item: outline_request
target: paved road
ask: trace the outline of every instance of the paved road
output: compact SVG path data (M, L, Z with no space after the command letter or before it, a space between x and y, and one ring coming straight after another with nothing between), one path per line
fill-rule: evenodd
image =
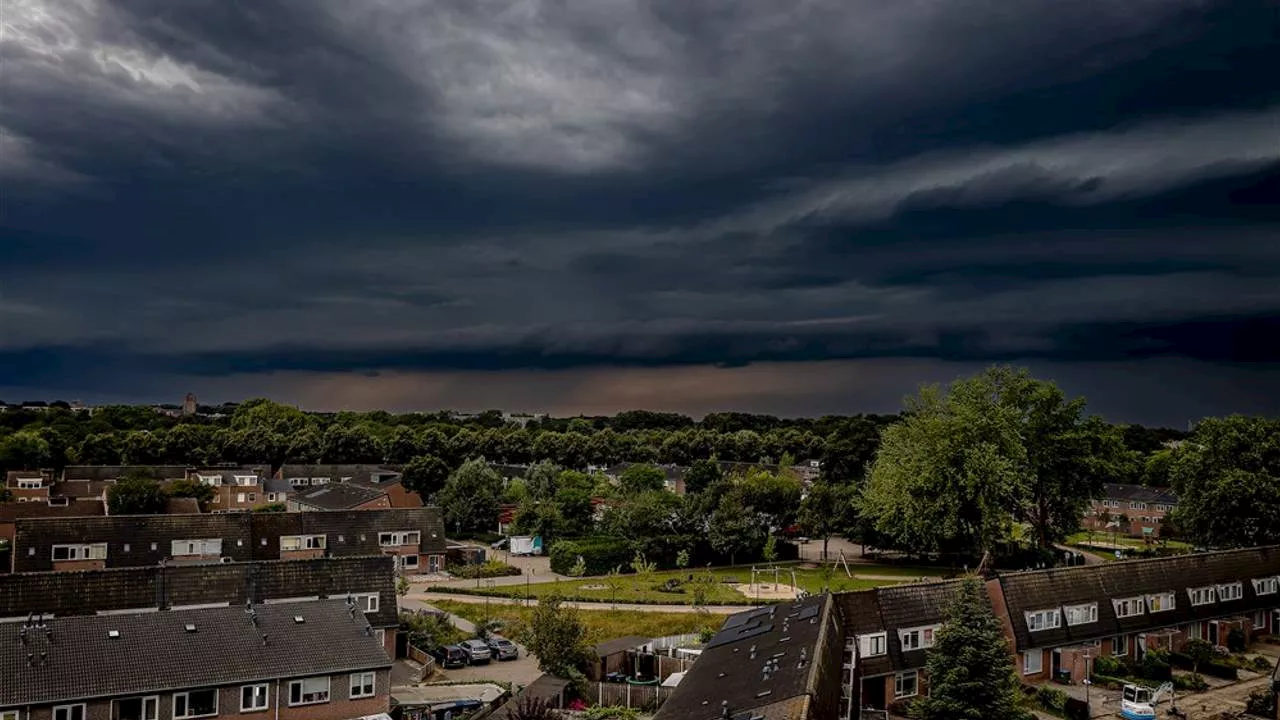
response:
M562 601L562 606L591 610L621 610L643 612L689 613L695 611L690 605L663 605L597 602ZM527 604L524 599L516 598L490 597L444 593L422 592L414 592L401 599L402 605L407 601L416 601L420 603L428 604L433 601L445 600L476 604L483 604L487 601L492 604L519 605ZM731 614L751 609L751 606L705 606L704 609L713 614Z

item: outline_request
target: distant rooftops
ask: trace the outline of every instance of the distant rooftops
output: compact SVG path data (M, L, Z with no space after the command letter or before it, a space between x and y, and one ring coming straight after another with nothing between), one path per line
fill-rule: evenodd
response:
M1129 484L1119 484L1109 483L1104 485L1104 499L1131 502L1141 502L1170 505L1177 505L1178 497L1171 489Z

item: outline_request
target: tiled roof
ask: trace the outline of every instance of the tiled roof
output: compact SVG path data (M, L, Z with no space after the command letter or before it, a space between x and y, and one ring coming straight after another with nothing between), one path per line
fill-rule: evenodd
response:
M0 707L89 699L94 697L139 695L193 688L387 668L391 663L361 612L349 613L344 600L326 600L305 603L255 606L256 625L242 607L189 610L166 612L56 618L49 623L49 635L38 629L28 630L25 643L12 636L0 645ZM19 626L9 626L16 636Z
M9 487L16 487L18 479L40 479L43 487L49 485L51 481L51 472L47 470L9 470L6 474L6 485Z
M598 644L594 647L595 654L600 657L604 657L618 653L645 644L650 638L638 636L626 636L605 641Z
M366 616L374 627L391 627L397 624L393 558L386 555L354 557L196 565L175 565L58 572L0 574L0 618L22 617L34 612L58 616L91 614L95 612L226 603L239 607L250 599L257 603L285 598L328 596L343 597L349 593L379 593L379 610Z
M863 658L861 670L864 676L871 676L915 668L924 667L926 652L922 650L903 652L898 630L941 624L947 605L959 587L959 581L951 581L905 584L836 595L836 603L842 615L847 637L880 632L886 632L886 654L878 657Z
M777 705L796 707L790 701L811 695L816 671L824 662L818 658L823 631L829 624L829 614L835 611L829 595L818 595L793 603L784 603L731 615L705 648L672 695L657 712L656 720L714 720L721 716L721 703L726 702L731 715ZM764 666L775 659L777 664L765 677Z
M1169 489L1130 484L1110 484L1104 484L1104 495L1106 499L1130 502L1141 502L1171 505L1176 505L1178 501L1176 493Z
M189 497L170 497L166 499L165 514L198 514L200 511L198 499Z
M133 474L138 474L158 480L174 479L186 477L188 467L179 465L92 465L78 466L72 465L65 468L62 474L61 480L90 480L99 481L116 480L126 475Z
M254 478L253 485L261 485L264 476L268 474L265 468L257 467L248 467L226 468L202 468L190 470L190 477L199 476L203 478L219 477L223 485L237 485L237 477L244 477L248 476Z
M61 497L85 499L99 499L104 497L107 490L116 480L63 480L53 483L50 490L50 494L55 497Z
M292 494L297 490L285 479L273 477L263 478L263 491L270 493L279 493Z
M1140 632L1201 620L1247 613L1257 609L1270 609L1280 604L1280 596L1256 596L1251 579L1280 575L1280 547L1267 547L1115 562L1099 565L1010 573L999 577L1018 649L1061 646L1118 634ZM1098 603L1098 621L1067 627L1064 617L1061 627L1032 632L1027 629L1025 613L1091 602ZM1116 618L1112 600L1156 594L1175 592L1175 606L1173 610ZM1188 589L1242 581L1244 595L1238 600L1191 607Z
M50 505L46 502L16 502L0 503L0 522L11 522L21 518L78 517L101 516L105 514L104 502L91 500L71 500L65 505Z
M341 483L330 483L312 487L293 496L290 501L325 510L340 510L351 509L385 496L385 492L362 484L345 482Z
M285 464L276 474L278 478L286 479L294 477L317 478L326 478L329 483L355 482L369 484L376 484L398 480L401 474L398 470L379 464L321 464L311 465Z

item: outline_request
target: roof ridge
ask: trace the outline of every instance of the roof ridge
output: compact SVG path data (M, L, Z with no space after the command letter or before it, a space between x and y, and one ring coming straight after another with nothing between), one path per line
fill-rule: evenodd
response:
M1038 573L1080 571L1088 569L1100 571L1108 568L1141 563L1153 563L1223 555L1271 550L1280 550L1280 543L1244 548L1231 548L1144 558L1127 558L1110 562L1100 565L1091 565L1056 567L1013 571L1002 573L998 577L1019 576Z

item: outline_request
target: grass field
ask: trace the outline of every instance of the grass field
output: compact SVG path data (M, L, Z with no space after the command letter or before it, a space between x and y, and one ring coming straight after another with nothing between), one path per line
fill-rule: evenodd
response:
M1147 543L1143 539L1117 535L1113 538L1112 534L1099 531L1092 532L1082 531L1069 536L1065 543L1069 545L1079 545L1096 547L1106 550L1113 542L1122 548L1140 548L1158 546L1162 544L1171 549L1189 552L1193 547L1188 543L1176 540L1168 540L1163 543L1157 542Z
M477 594L520 598L558 594L565 598L605 602L640 602L660 604L691 604L694 599L686 586L670 592L663 589L663 584L672 579L686 581L691 573L696 577L705 574L707 570L654 572L647 578L631 575L621 575L611 580L603 578L590 578L501 586L487 589L469 590L469 594ZM934 568L850 564L854 577L849 577L841 567L832 572L790 565L779 566L778 582L790 584L793 568L797 585L811 593L817 593L828 587L833 591L861 590L940 576L941 570ZM734 585L751 583L752 575L750 567L715 568L710 571L717 579L706 598L707 605L743 603L751 599L738 590ZM773 582L775 576L771 573L757 575L758 582Z
M723 616L694 613L660 613L602 610L575 610L584 625L588 642L592 644L615 638L629 636L658 637L697 632L705 625L717 630L724 620ZM430 603L441 610L464 618L479 625L488 617L503 622L502 634L522 642L533 608L510 605L493 605L488 608L481 604L439 600L434 600Z

